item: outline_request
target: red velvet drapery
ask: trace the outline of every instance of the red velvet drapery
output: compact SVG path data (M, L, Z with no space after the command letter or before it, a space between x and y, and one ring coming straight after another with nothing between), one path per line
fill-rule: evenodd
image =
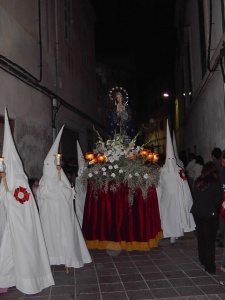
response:
M92 183L88 182L87 193L84 211L83 224L83 234L89 249L100 249L123 250L131 251L136 250L147 251L154 247L157 247L159 241L162 237L162 232L159 211L157 195L155 187L150 187L148 191L148 197L145 202L143 199L141 190L137 190L134 195L133 205L129 207L128 196L128 187L122 183L114 193L109 187L107 193L103 190L98 191L97 199L93 195Z

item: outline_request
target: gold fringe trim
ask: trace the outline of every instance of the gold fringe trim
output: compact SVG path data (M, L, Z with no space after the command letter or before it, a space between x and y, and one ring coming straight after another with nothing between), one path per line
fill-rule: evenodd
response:
M155 239L151 239L147 242L139 242L135 241L131 242L122 241L120 242L108 241L90 240L86 240L87 247L91 250L95 249L102 250L109 249L107 250L122 251L122 250L129 251L148 251L153 248L158 247L159 240L160 241L163 237L163 232L161 231L156 235Z

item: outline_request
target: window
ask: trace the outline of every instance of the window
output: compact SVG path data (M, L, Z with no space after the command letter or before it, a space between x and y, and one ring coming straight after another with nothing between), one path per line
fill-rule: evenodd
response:
M64 0L64 16L65 20L64 18L65 26L64 30L65 32L65 38L70 44L71 42L71 7L70 0Z

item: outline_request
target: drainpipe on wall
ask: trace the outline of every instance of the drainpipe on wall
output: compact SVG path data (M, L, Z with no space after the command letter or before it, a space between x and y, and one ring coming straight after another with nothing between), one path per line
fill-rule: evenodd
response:
M61 105L56 98L53 98L52 101L52 127L53 141L54 141L57 135L56 127L56 123L57 115L59 109Z
M58 7L57 0L55 0L55 93L58 94L59 86L59 48L58 29ZM58 100L54 98L52 100L52 127L53 141L54 141L57 135L58 129L57 115L60 105L58 105Z

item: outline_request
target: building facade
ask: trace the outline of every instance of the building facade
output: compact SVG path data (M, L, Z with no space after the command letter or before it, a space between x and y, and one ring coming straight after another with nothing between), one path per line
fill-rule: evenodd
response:
M225 0L206 0L202 1L190 0L178 0L176 4L176 14L175 23L177 30L178 42L178 46L176 58L176 89L177 99L176 106L179 118L176 124L176 134L180 142L179 149L184 150L188 153L192 152L203 157L205 161L211 160L211 152L214 147L218 147L225 150L225 119L224 74L224 60L225 50L224 46L225 36L224 32L225 28L225 16L224 12Z
M1 0L0 5L0 33L1 37L0 50L0 81L1 89L0 112L0 151L2 151L4 119L4 110L6 106L11 120L13 133L18 150L24 164L25 170L30 177L41 177L44 159L51 146L53 141L62 125L66 124L62 138L61 149L66 159L72 156L76 156L76 141L78 139L84 152L93 146L94 138L93 124L98 131L105 133L106 128L105 107L101 98L97 98L94 40L94 28L95 16L92 8L88 0L33 0L29 1Z

